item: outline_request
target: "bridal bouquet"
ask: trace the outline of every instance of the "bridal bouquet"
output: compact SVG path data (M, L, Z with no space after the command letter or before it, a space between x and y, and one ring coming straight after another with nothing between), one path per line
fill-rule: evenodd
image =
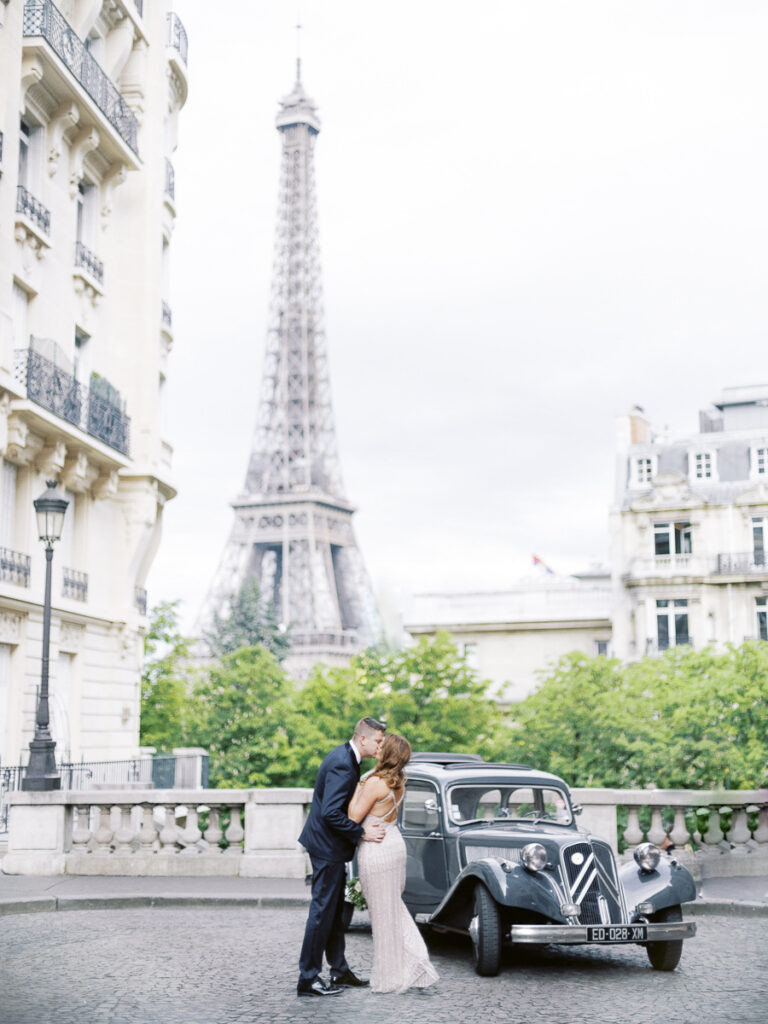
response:
M358 910L367 910L367 902L362 891L360 880L356 877L348 880L345 889L345 898L346 902L350 903Z

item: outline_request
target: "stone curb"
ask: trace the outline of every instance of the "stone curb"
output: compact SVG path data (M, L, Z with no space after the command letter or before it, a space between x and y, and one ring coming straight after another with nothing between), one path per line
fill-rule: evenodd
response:
M309 903L309 896L304 897L272 895L252 896L210 896L191 894L187 895L152 895L32 897L15 900L0 900L0 917L9 915L68 911L152 908L206 907L273 908L307 907ZM763 903L722 899L700 900L686 905L685 909L696 916L726 914L738 916L768 916L768 903Z

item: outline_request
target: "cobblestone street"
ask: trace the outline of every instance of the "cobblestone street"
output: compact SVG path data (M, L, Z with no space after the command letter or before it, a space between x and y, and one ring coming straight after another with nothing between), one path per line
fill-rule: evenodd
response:
M687 943L680 968L673 974L652 972L642 948L609 947L597 950L555 948L508 953L500 976L486 980L475 975L468 944L459 937L430 937L428 945L442 980L432 993L377 997L366 990L350 990L328 1000L295 998L296 966L306 909L149 909L22 915L3 918L0 942L0 1021L4 1024L228 1024L307 1022L399 1022L507 1022L546 1020L548 1024L691 1024L703 1020L713 1024L763 1024L768 1000L768 975L765 970L766 918L699 916L697 937ZM371 964L371 932L358 926L348 935L348 957L354 968L367 972Z

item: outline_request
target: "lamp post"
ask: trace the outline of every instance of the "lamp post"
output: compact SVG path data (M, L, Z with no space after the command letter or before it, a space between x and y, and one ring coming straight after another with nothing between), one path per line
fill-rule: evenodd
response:
M21 786L22 790L41 791L61 789L61 778L56 769L55 756L55 742L50 734L49 693L49 659L51 604L51 575L53 551L53 544L60 539L68 501L58 495L55 481L47 481L47 490L33 502L37 520L39 539L45 542L46 571L45 584L43 629L41 683L36 714L34 738L30 742L30 757Z

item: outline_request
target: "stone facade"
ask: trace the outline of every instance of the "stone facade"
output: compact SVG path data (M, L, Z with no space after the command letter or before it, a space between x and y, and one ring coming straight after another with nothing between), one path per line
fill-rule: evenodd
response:
M170 448L164 435L163 407L168 358L173 338L168 293L169 253L175 213L172 155L176 147L178 117L187 95L186 32L166 1L108 0L95 3L22 1L0 5L0 309L0 757L6 765L26 760L40 675L44 555L35 527L33 501L53 479L69 502L63 535L54 552L51 651L52 724L59 760L132 757L138 750L140 661L146 622L145 580L159 543L163 506L175 493L169 480Z

